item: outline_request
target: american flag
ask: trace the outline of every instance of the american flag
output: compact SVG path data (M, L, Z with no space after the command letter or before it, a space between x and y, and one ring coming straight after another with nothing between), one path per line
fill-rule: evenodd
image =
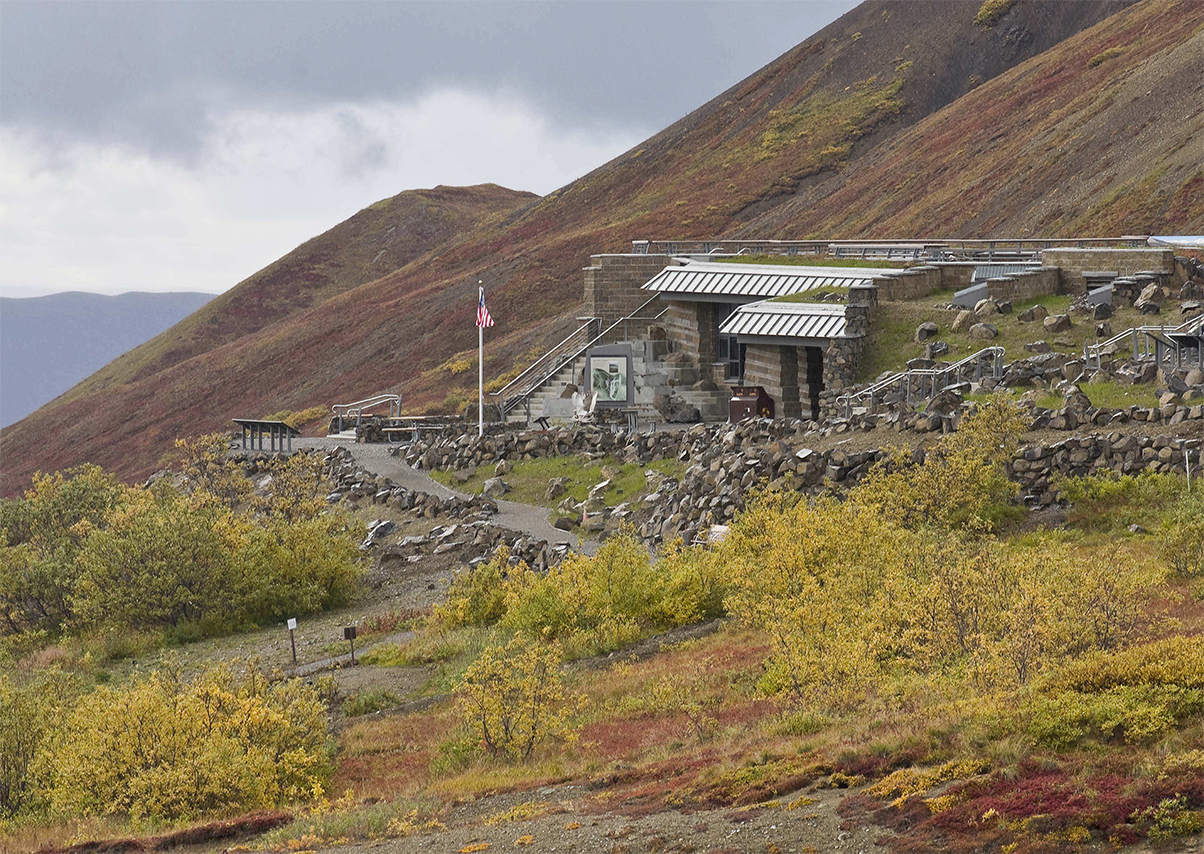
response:
M484 298L483 289L480 289L479 302L476 320L476 326L479 328L493 327L494 322L486 306Z

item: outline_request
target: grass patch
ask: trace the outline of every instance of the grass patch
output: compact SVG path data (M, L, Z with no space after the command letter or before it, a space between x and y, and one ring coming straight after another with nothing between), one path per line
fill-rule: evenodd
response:
M374 689L354 693L343 702L343 712L346 717L354 717L373 713L381 710L399 705L401 700L394 692L383 689Z
M1053 350L1071 355L1081 355L1084 343L1096 342L1094 319L1080 315L1071 315L1072 325L1068 331L1048 334L1040 321L1023 323L1017 320L1017 315L1027 308L1040 304L1052 314L1066 313L1073 298L1068 295L1045 296L1015 303L1012 314L998 314L982 319L998 329L1000 335L989 341L972 340L967 332L954 332L950 330L958 311L936 308L931 304L945 298L940 294L932 294L918 301L881 303L872 320L870 340L858 379L862 382L872 380L885 371L905 371L907 360L924 356L924 345L913 341L915 329L920 323L931 320L937 324L939 331L936 339L950 344L950 353L942 359L952 363L987 346L1005 347L1008 362L1030 356L1023 345L1038 340L1047 340ZM1118 307L1109 322L1115 333L1150 320L1134 308ZM1146 398L1122 395L1117 391L1104 391L1101 386L1100 400L1130 400L1133 404ZM1127 403L1095 403L1116 407L1132 405Z
M420 832L434 832L444 828L429 803L406 799L368 804L357 804L347 797L323 810L316 810L260 837L257 847L270 851L296 851L347 843L359 840L371 840L408 836Z
M831 304L830 300L817 298L822 294L841 294L847 296L850 288L835 286L827 286L815 290L773 298L770 302L797 303L810 303Z
M604 495L605 505L611 506L640 497L646 492L644 472L649 468L669 477L681 478L686 466L675 460L654 461L645 466L624 462L612 457L590 460L574 455L516 461L503 479L511 488L505 499L538 506L554 507L568 496L578 503L586 499L591 488L609 477L611 485ZM494 476L492 467L481 466L466 482L460 483L450 471L435 470L430 473L440 483L466 492L480 493L486 480ZM553 499L547 499L549 480L564 476L570 480L565 492Z
M1151 386L1145 385L1128 385L1116 381L1111 380L1098 383L1085 383L1079 386L1096 408L1120 409L1132 406L1150 408L1159 406L1158 398ZM1059 409L1062 405L1062 395L1050 392L1042 394L1033 401L1036 406L1048 409ZM966 400L984 402L999 392L966 395ZM1013 399L1018 399L1024 393L1017 389L1001 390Z

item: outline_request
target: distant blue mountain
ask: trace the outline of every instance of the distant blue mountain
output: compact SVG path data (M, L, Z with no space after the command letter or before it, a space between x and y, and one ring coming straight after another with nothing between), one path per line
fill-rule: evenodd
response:
M204 293L155 293L131 292L115 296L78 292L66 292L46 296L26 298L0 298L0 428L15 423L124 353L173 326L217 295Z

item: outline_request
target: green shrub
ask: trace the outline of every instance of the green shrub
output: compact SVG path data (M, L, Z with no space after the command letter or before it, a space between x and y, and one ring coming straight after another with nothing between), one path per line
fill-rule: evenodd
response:
M1187 796L1180 794L1170 798L1163 799L1159 804L1134 813L1132 817L1135 821L1148 824L1148 837L1155 841L1164 841L1197 833L1204 829L1204 812L1189 810Z
M975 18L975 23L979 26L986 28L993 26L1003 17L1014 4L1016 0L984 0Z
M506 646L489 646L467 670L455 693L464 724L480 747L493 756L513 760L527 760L539 744L550 739L572 742L577 735L569 720L582 702L567 695L562 684L560 648L518 634Z
M169 490L137 493L126 507L106 518L106 527L91 533L78 556L79 576L72 599L78 621L87 625L142 629L172 626L188 621L204 623L214 628L232 625L240 613L239 605L252 594L252 582L233 558L237 540L246 533L228 509L219 504L199 504Z
M505 577L509 564L509 551L503 547L489 561L468 569L458 571L453 580L446 603L434 608L434 622L448 628L464 626L487 626L495 623L505 614Z
M1175 686L1118 686L1096 693L1067 691L1033 700L1024 711L1028 732L1038 744L1057 749L1064 749L1088 740L1098 743L1145 743L1157 740L1169 733L1181 720L1204 712L1204 691L1196 690L1182 691Z
M1122 55L1126 49L1124 46L1115 46L1110 48L1105 49L1094 55L1087 61L1087 68L1094 68L1113 58Z
M592 557L574 553L544 574L533 572L523 564L509 566L509 554L502 550L490 562L458 576L451 589L447 603L435 610L435 623L445 628L498 624L508 630L562 642L572 656L621 648L649 631L683 625L720 615L726 590L725 571L719 560L709 553L671 548L658 563L630 530L610 538Z
M1194 492L1180 497L1168 514L1159 533L1160 546L1162 555L1174 574L1182 578L1198 578L1204 576L1204 490L1197 486Z

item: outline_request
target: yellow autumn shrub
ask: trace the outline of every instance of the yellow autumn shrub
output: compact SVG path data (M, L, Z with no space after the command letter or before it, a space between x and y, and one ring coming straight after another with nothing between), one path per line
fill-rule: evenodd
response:
M49 798L54 810L74 816L127 816L135 821L174 820L278 806L321 796L329 773L325 710L315 690L298 680L272 682L252 664L241 673L220 665L185 683L176 672L158 671L120 687L102 687L80 700L61 727L46 743L40 758L50 782Z
M569 743L576 739L576 731L571 725L571 716L580 709L583 699L570 696L564 688L561 671L562 654L556 644L548 644L526 635L515 635L505 646L488 646L466 671L454 694L464 722L475 742L491 755L509 760L526 760L541 742L554 739Z

